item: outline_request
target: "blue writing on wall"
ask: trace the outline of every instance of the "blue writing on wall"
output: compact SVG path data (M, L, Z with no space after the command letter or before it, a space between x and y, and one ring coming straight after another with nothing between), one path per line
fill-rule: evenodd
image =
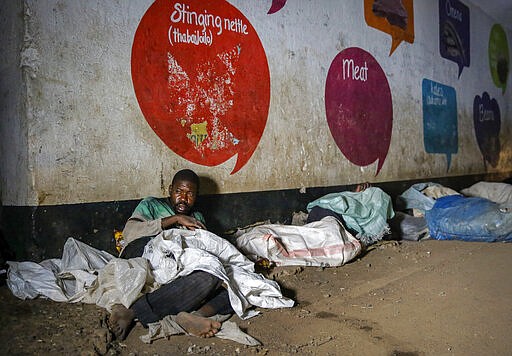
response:
M451 164L451 155L458 152L457 104L456 97L456 92L454 88L423 78L422 85L423 117L424 141L425 151L428 153L437 153L446 154L447 158L447 172Z

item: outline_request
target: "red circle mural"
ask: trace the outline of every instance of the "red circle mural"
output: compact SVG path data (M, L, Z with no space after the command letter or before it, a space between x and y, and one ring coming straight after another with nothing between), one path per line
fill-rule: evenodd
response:
M180 156L192 162L207 166L219 165L237 154L237 161L232 174L241 169L253 154L263 133L268 115L270 96L270 77L265 51L254 28L240 11L226 1L187 0L183 1L156 0L143 16L135 34L132 50L131 69L135 93L144 117L155 132L170 149Z

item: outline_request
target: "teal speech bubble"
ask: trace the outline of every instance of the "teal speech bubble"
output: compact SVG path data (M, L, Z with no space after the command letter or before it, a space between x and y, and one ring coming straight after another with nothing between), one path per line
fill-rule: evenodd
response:
M423 113L424 135L424 144L426 153L442 153L447 155L447 172L451 164L451 155L458 152L457 104L455 88L426 79L423 79L422 84Z

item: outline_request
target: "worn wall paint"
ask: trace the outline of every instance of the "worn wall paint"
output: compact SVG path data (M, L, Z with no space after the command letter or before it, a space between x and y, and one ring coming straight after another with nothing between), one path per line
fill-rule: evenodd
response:
M136 96L144 116L155 132L171 150L188 161L207 166L217 166L237 154L237 162L231 174L240 170L251 157L259 142L267 122L270 97L270 75L265 52L256 32L241 12L224 0L208 2L193 0L171 3L167 0L156 0L144 15L137 29L132 49L132 79ZM192 132L193 125L200 125L206 130L198 136Z
M2 56L0 56L0 170L0 203L27 203L33 195L28 156L29 148L27 141L27 116L25 94L27 90L24 83L30 74L29 68L34 65L30 59L30 47L25 45L31 41L30 37L24 38L23 3L18 1L3 2L0 8L0 24Z
M147 123L138 106L130 75L132 41L139 22L153 1L105 1L26 0L9 2L1 11L2 26L12 26L11 32L21 33L10 45L1 67L18 91L2 82L3 96L1 134L2 141L1 170L2 198L3 205L23 205L56 204L135 199L148 195L164 195L174 170L189 167L216 184L208 184L206 194L352 184L363 181L389 181L419 178L510 171L512 167L511 89L503 92L493 84L489 71L487 45L493 20L478 8L466 2L470 10L471 63L460 75L457 64L439 55L439 18L437 1L414 1L414 43L402 42L390 56L391 36L365 24L363 1L289 1L277 12L267 14L272 1L230 1L254 26L265 50L270 71L271 93L268 120L259 144L251 158L241 170L232 175L236 156L213 168L194 164L177 155L164 144ZM373 55L387 76L393 101L393 125L390 147L381 171L376 175L377 161L364 168L354 165L340 152L333 139L326 121L324 95L327 72L334 57L347 47L360 47ZM422 97L421 84L424 77L455 88L457 92L459 146L447 173L446 155L426 153L423 144ZM501 142L501 158L496 168L484 166L473 129L473 99L485 91L498 101L502 115ZM512 34L509 30L507 34L510 43ZM22 63L21 72L15 63ZM24 13L18 20L10 19Z

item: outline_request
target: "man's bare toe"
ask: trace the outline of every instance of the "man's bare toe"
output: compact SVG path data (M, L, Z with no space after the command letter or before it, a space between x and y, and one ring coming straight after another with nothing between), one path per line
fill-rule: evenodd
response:
M176 320L180 326L184 328L188 333L196 336L208 338L214 336L219 330L221 326L220 322L201 316L185 312L180 312L177 316Z
M110 331L115 335L116 339L121 340L121 341L125 339L133 326L135 316L133 311L120 304L117 304L112 307L112 311L107 323Z

